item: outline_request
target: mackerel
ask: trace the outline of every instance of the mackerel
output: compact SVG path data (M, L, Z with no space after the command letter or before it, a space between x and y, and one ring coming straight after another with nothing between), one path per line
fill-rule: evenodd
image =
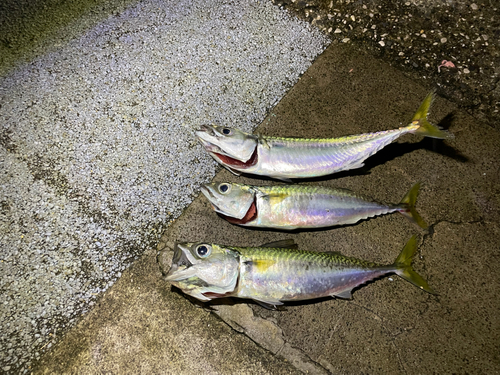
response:
M209 301L216 298L235 297L253 300L267 307L274 307L289 301L300 301L320 298L329 296L350 299L353 289L370 281L391 274L396 274L428 293L435 293L425 280L412 269L411 261L417 249L415 236L410 239L392 265L382 265L346 256L333 252L318 252L298 250L292 240L282 241L262 247L234 247L203 242L195 243L176 243L172 265L166 276L166 280L183 292L202 301Z
M203 126L195 132L199 141L215 160L236 175L243 173L266 176L286 181L295 178L309 178L323 176L343 171L362 167L366 159L405 134L413 134L440 139L453 138L452 134L442 130L428 122L427 118L434 94L430 92L424 100L408 126L402 127L397 129L336 138L312 139L274 137L249 134L236 129L222 126Z
M415 209L415 205L419 190L420 184L415 184L403 198L399 204L383 204L346 189L333 188L318 186L298 185L256 186L225 182L216 182L203 185L201 191L209 201L216 212L223 218L231 223L243 226L287 230L319 228L352 224L372 217L396 212L400 213L425 230L427 225Z

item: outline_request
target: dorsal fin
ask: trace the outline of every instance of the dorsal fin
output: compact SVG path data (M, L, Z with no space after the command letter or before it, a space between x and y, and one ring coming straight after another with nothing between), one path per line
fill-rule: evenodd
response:
M326 253L334 255L342 256L342 253L338 251L324 251L324 253Z
M268 243L262 245L259 247L277 248L296 249L298 249L298 245L295 243L293 239L284 239L286 240L281 240Z

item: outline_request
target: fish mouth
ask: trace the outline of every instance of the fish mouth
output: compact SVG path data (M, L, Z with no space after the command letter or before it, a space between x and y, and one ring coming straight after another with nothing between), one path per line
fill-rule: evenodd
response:
M225 135L219 132L215 127L207 125L202 125L195 132L199 142L217 161L226 166L238 169L245 169L255 165L257 162L258 156L257 151L257 147L255 147L250 157L239 158L234 154L226 152L220 144L220 142L225 140Z
M214 211L218 212L222 212L224 210L222 210L215 204L212 202L217 198L207 186L203 185L200 188L200 189L202 193L207 199L211 205Z
M220 215L225 215L221 213L225 211L223 210L214 203L213 203L211 198L206 195L209 194L212 196L210 197L214 197L212 193L207 189L208 190L203 190L202 188L202 193L206 196L209 201L210 204L215 212Z
M215 131L214 127L208 125L202 124L199 129L196 130L197 134L199 132L209 133L210 132L215 133Z
M215 200L215 196L206 185L202 185L200 188L201 191L210 202L212 205L212 202L210 198L214 198Z
M176 242L174 246L174 254L171 267L167 274L165 278L166 281L178 281L185 278L185 274L188 269L194 265L194 259L190 253L189 247L193 244L185 243L178 243Z
M252 202L247 210L244 214L232 216L228 215L227 211L222 209L213 202L217 200L217 196L213 193L209 187L207 187L211 184L206 184L201 186L200 190L205 196L211 205L214 211L223 218L229 222L235 224L245 224L255 219L258 215L256 202L256 198L254 195Z
M221 138L222 136L214 127L206 125L201 125L200 129L195 130L195 134L200 142L206 147L208 146L206 145L211 145L214 147L218 147L211 143L211 140L215 142L217 138Z

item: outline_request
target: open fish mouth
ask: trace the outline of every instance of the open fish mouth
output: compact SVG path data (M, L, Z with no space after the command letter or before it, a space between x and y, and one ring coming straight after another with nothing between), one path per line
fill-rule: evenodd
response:
M176 281L181 280L187 277L186 272L189 268L193 266L194 262L194 258L190 260L191 255L188 248L184 248L183 244L175 243L174 250L174 254L171 267L166 276L166 281Z
M187 255L189 251L188 249L183 249L183 245L179 243L175 243L174 248L174 256L172 262L172 264L177 264L175 265L189 267L193 265L193 264L190 260Z

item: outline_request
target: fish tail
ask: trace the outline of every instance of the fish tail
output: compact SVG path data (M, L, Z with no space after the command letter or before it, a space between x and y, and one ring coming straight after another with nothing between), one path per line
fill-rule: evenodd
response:
M399 212L411 221L415 223L423 229L427 229L428 226L416 210L415 206L419 191L420 187L420 183L415 183L408 192L403 198L400 203L400 205L402 208Z
M411 122L412 123L408 126L414 128L416 125L417 127L409 132L427 137L442 139L446 139L453 138L453 134L446 131L441 130L436 126L430 123L427 119L429 112L431 106L434 99L434 92L430 92L426 97L414 115Z
M393 265L396 269L395 272L397 275L429 293L436 294L423 277L413 270L411 263L412 263L412 259L417 249L417 237L413 236L407 243L396 260Z

